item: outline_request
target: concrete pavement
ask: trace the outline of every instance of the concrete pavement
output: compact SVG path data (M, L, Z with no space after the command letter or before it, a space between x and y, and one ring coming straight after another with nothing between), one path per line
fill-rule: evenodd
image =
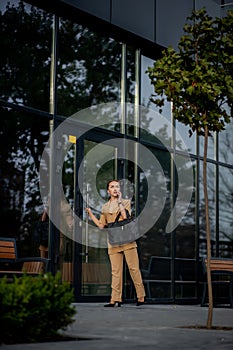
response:
M148 349L169 350L175 348L178 350L194 350L198 349L213 350L233 350L233 330L212 330L193 328L187 328L190 326L205 326L207 320L208 308L197 305L144 305L139 307L129 304L122 305L122 308L104 308L102 303L75 303L76 311L75 322L62 332L66 335L77 337L78 340L62 341L47 343L2 345L1 350L16 350L20 349L31 350L89 350L108 349L112 350L119 349ZM233 329L233 309L227 308L214 308L213 317L213 326L225 327L229 327Z

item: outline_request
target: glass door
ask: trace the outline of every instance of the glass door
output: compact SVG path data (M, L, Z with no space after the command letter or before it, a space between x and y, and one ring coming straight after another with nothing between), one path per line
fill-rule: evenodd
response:
M79 253L80 255L79 262L81 269L79 268L80 277L79 282L81 283L78 296L82 299L90 298L94 300L101 298L106 299L110 296L111 275L110 266L107 249L107 236L105 230L101 230L95 226L86 214L85 208L89 206L97 217L99 217L103 203L108 200L108 196L106 186L107 182L111 179L117 178L117 148L104 142L102 143L85 139L83 145L83 160L78 172L78 186L82 200L83 211L82 215L83 219L83 224L81 229L82 243L79 247Z
M125 154L134 153L135 150L124 147L124 139L116 141L115 139L98 132L88 133L84 137L74 138L74 142L71 141L70 135L66 135L69 143L69 150L64 160L63 169L62 185L65 197L69 206L69 213L66 209L67 220L69 218L72 210L74 219L71 227L71 231L64 235L60 235L59 266L62 273L62 279L71 283L75 291L75 299L78 301L107 301L111 292L111 270L107 247L107 231L99 229L86 214L86 207L90 207L97 218L100 217L102 206L108 199L108 195L106 186L108 181L112 179L122 179L122 193L124 198L130 198L132 203L132 209L136 210L135 195L134 191L137 186L136 174L133 162L128 160ZM133 294L132 287L127 269L125 267L124 280L124 299L131 299ZM127 156L131 159L134 156Z
M73 285L74 279L74 263L75 231L76 228L74 224L74 210L75 192L76 156L77 148L76 141L76 137L69 135L63 135L64 139L64 149L69 149L64 158L62 169L62 185L64 193L64 200L61 201L60 213L61 223L63 222L63 225L60 226L59 239L59 268L61 272L62 280L63 282L67 282Z

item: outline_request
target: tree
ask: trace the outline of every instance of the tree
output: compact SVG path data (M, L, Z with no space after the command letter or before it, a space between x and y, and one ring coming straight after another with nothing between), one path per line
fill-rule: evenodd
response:
M168 101L172 102L173 114L175 119L189 127L190 138L194 132L205 137L204 138L203 171L203 183L205 203L206 225L207 257L207 273L209 308L208 311L207 328L212 328L213 302L210 266L211 251L210 240L210 229L208 199L207 182L207 161L208 139L214 132L218 133L225 129L226 124L231 121L233 106L233 34L232 30L233 24L233 11L229 11L226 17L213 19L207 13L204 7L201 10L192 12L191 16L187 18L187 22L184 27L185 34L181 37L178 46L178 50L169 47L163 51L162 57L155 62L153 67L148 67L148 75L154 87L155 96L152 101L162 109L166 97Z

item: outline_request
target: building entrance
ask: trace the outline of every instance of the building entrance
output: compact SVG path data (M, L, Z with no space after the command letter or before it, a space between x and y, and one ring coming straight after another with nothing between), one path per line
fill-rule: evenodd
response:
M70 150L70 154L64 161L73 165L73 174L68 178L64 177L63 188L69 187L73 189L70 195L69 202L73 204L74 221L73 232L69 237L60 237L60 265L63 281L68 281L73 285L75 292L75 297L77 301L85 301L108 300L110 295L111 281L111 277L110 264L107 249L107 231L98 229L88 217L85 210L87 206L91 207L94 214L99 218L103 203L108 200L108 195L106 186L108 181L112 179L123 179L126 172L130 172L126 162L122 162L122 150L114 143L114 139L109 139L93 132L74 143ZM127 188L122 188L124 196L128 197Z

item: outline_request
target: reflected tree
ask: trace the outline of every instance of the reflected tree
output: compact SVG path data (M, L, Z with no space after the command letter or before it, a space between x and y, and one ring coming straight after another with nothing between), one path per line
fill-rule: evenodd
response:
M49 136L49 116L40 112L49 110L50 73L53 18L49 13L19 1L16 5L9 3L0 14L0 36L2 53L0 57L0 93L1 111L0 140L4 148L0 155L1 179L0 197L5 201L1 211L1 218L3 223L8 212L14 223L14 229L10 229L9 220L5 220L9 230L8 235L20 236L25 227L28 231L32 230L31 224L40 209L41 202L38 183L38 172L42 153ZM60 19L58 38L59 51L57 83L58 97L58 110L60 115L68 116L79 110L99 103L119 100L121 73L121 44L108 37L103 37L90 31L83 26L76 24L64 19ZM134 62L133 51L129 51L127 59L128 80L127 94L130 101L133 97ZM68 161L66 167L73 166ZM15 104L17 109L12 108Z

